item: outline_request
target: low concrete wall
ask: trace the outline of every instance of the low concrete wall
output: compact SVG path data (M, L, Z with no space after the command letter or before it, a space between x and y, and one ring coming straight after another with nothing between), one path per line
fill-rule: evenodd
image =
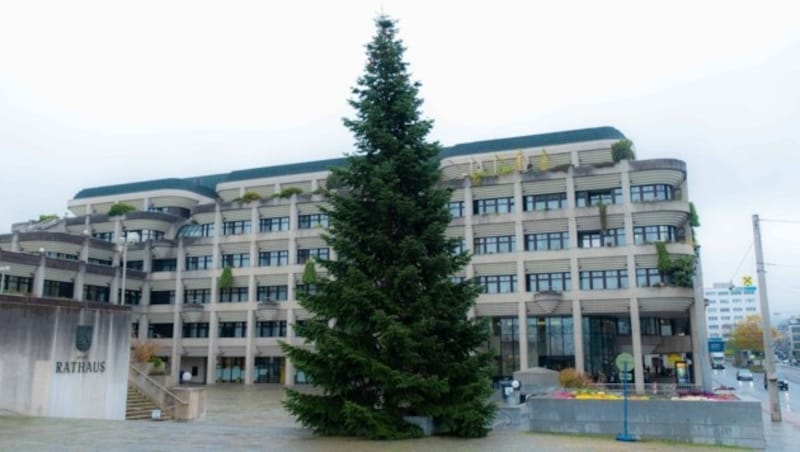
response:
M106 304L0 295L0 409L24 415L100 419L124 419L125 415L130 345L130 313L127 307Z
M766 445L760 403L756 401L684 401L662 400L628 400L628 434L641 439L660 439L702 444L709 444L763 449ZM527 403L530 431L537 432L616 435L624 431L624 408L622 400L589 400L530 398Z
M186 401L188 404L177 404L174 413L174 419L177 421L185 421L203 419L206 413L206 394L207 392L205 387L193 387L182 386L172 388L171 391L182 400Z

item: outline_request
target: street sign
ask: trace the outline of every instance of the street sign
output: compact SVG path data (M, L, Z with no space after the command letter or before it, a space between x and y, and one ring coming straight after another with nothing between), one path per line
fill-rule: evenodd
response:
M634 368L634 358L631 354L626 352L621 352L623 353L618 354L615 360L615 364L619 370L632 371Z

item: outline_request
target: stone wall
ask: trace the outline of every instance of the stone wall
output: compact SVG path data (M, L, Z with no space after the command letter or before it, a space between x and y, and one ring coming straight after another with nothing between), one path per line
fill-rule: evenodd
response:
M762 449L766 446L760 402L754 401L689 401L667 400L628 400L628 434L641 439L659 439L693 443L732 446ZM624 408L622 400L588 400L532 398L527 403L530 431L540 432L609 435L615 436L624 432Z
M125 412L130 346L130 313L128 307L97 303L0 295L0 409L21 415L103 419L125 419ZM91 326L91 344L84 342L80 345L85 351L79 350L76 332L78 325Z

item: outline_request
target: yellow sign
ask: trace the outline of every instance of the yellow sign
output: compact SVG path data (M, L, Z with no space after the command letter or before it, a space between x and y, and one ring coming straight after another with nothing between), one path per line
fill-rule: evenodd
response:
M752 286L753 285L752 278L751 276L743 276L742 278L742 282L743 286L748 287Z

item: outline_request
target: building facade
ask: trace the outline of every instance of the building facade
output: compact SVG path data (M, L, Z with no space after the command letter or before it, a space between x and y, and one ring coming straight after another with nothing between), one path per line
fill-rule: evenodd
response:
M704 288L704 295L707 301L706 316L707 334L708 338L720 338L727 341L737 324L749 316L761 314L760 304L755 286L735 286L729 283L714 283L711 288Z
M658 269L655 242L664 242L671 258L694 255L685 162L669 159L613 161L611 145L625 137L614 128L602 127L462 144L446 148L441 153L442 183L452 189L448 236L462 238L462 247L473 254L471 262L456 278L474 278L483 290L472 314L489 320L491 332L486 344L494 356L494 379L509 378L515 370L538 366L558 369L573 367L602 380L615 373L614 358L623 351L636 356L633 377L638 386L656 372L667 376L678 360L703 362L706 344L703 291L672 284L671 276ZM289 386L306 380L282 354L278 342L303 343L292 326L310 316L297 302L297 294L315 289L302 283L303 266L309 259L337 257L320 236L328 224L322 191L331 166L344 164L343 158L253 169L187 179L166 179L84 189L67 203L73 217L41 223L14 225L12 233L0 237L0 267L8 265L3 288L8 292L30 293L40 296L127 304L133 306L135 335L155 341L173 372L190 371L194 382L282 383ZM137 210L113 218L106 214L114 203L130 204ZM225 266L232 268L233 283L220 288L219 276ZM701 382L703 366L694 366L692 381Z

